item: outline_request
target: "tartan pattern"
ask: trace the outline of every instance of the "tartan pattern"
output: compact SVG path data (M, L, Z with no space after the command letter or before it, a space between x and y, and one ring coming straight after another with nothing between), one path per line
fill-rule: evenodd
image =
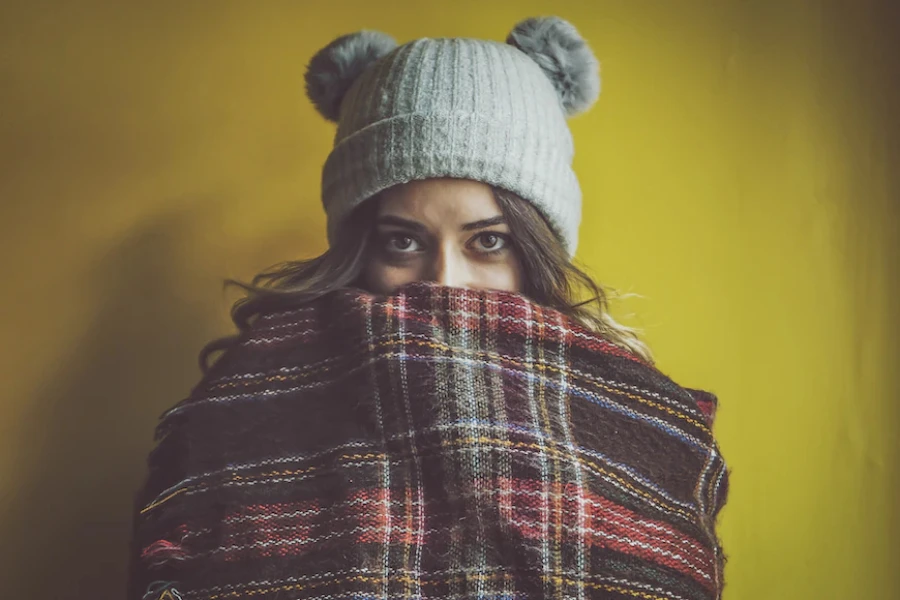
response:
M186 398L162 414L144 488L137 494L129 587L129 598L200 600L249 598L373 600L379 598L463 599L624 598L687 600L721 598L725 557L715 531L716 518L727 497L729 472L711 432L717 401L713 393L681 387L641 359L591 333L562 315L516 294L415 283L386 298L346 289L301 307L262 314L242 340L229 350Z

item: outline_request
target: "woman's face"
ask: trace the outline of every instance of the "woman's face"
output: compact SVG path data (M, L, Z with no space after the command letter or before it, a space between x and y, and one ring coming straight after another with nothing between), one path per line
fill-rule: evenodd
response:
M373 238L374 246L364 271L365 286L372 292L390 294L402 285L418 281L431 281L447 286L477 289L492 289L516 292L522 292L522 272L510 231L495 200L490 185L470 180L441 178L414 181L395 186L381 193Z

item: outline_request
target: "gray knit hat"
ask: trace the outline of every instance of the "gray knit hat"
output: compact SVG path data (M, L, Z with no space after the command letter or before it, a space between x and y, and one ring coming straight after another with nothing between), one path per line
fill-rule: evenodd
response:
M307 94L320 113L338 124L334 146L323 168L322 199L328 222L328 237L331 242L342 220L360 203L390 186L414 180L441 177L472 179L508 190L535 204L550 224L572 257L577 246L581 211L581 190L572 166L574 148L566 118L589 109L600 93L599 65L590 48L571 24L557 17L527 19L515 26L505 43L465 38L421 38L400 46L386 34L366 30L339 37L317 53L308 64L305 80Z

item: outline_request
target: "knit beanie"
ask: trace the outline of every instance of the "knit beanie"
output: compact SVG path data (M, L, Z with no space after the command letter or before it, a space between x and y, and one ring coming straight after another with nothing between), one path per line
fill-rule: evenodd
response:
M572 25L559 17L528 18L515 26L504 43L466 38L421 38L399 46L388 34L367 30L341 36L315 54L308 65L305 77L307 95L322 116L338 124L333 147L323 167L322 200L327 217L328 239L332 244L342 220L362 202L389 187L414 180L443 177L475 180L513 192L539 209L571 257L576 251L581 213L581 190L572 166L574 147L566 119L590 108L600 93L599 64L590 48Z

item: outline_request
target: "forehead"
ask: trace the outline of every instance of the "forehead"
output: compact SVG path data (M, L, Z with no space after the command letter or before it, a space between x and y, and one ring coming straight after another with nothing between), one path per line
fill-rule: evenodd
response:
M481 182L462 179L439 178L414 181L392 187L381 193L379 215L387 215L404 216L410 218L443 220L450 219L481 220L502 214L490 186Z

